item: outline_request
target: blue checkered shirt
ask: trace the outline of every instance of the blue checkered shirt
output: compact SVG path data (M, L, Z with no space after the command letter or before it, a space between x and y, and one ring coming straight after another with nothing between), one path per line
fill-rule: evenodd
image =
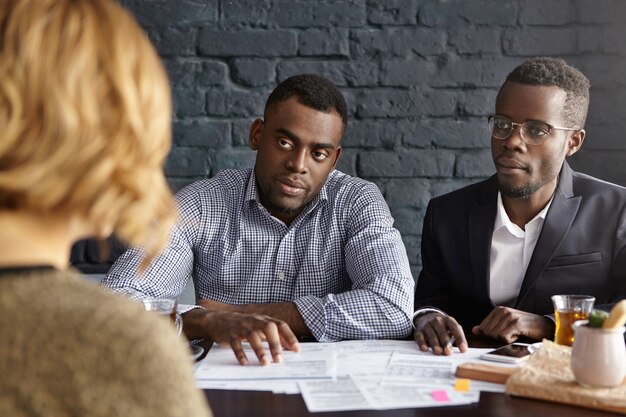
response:
M188 279L193 279L197 299L208 299L230 304L271 303L293 301L310 331L318 341L326 342L347 339L403 338L410 334L413 309L414 284L404 246L384 198L374 184L336 171L332 172L321 191L288 226L274 217L260 204L253 170L223 170L213 178L194 183L181 190L177 197L181 217L165 252L151 263L143 277L138 277L137 270L141 257L140 249L131 248L117 260L103 282L106 286L134 297L176 297L184 290Z

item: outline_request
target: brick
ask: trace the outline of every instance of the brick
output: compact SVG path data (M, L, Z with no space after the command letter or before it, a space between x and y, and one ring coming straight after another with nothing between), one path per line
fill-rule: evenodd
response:
M490 138L486 121L473 119L467 120L433 119L423 121L415 127L413 136L408 137L403 141L407 146L416 147L424 146L425 143L434 145L439 148L454 149L489 148L490 144Z
M158 29L154 28L147 31L150 39L153 43L158 52L162 57L173 56L191 56L195 55L195 49L197 30L194 28L184 27L186 28L172 28L168 27Z
M481 181L483 179L453 178L451 179L439 180L431 181L430 191L431 193L431 198L437 197L465 187L477 182Z
M350 120L356 117L357 103L358 98L357 97L357 90L351 89L340 88L341 91L346 101L349 119Z
M249 133L250 129L252 123L254 118L249 118L251 119L236 120L232 122L232 145L238 147L248 146Z
M235 89L227 90L212 88L207 91L207 112L209 116L240 117L261 117L268 93L257 91L251 91Z
M445 31L439 29L423 28L386 28L384 29L362 29L354 30L351 37L352 47L351 53L355 57L386 57L393 56L400 57L407 56L412 53L424 56L440 54L446 52L446 35Z
M272 8L272 2L265 0L239 0L235 1L221 1L221 11L220 22L227 26L236 27L240 25L246 25L257 26L266 25L269 21L268 17L270 9Z
M320 75L328 79L338 86L375 86L378 82L378 67L376 63L367 61L332 61L291 60L280 62L277 66L277 79L281 81L293 75L305 73L312 73Z
M225 63L218 61L202 61L196 75L196 81L199 86L210 86L221 85L225 83L228 71L228 67Z
M297 53L297 36L295 32L283 30L268 30L242 29L235 31L228 31L204 28L198 33L198 49L200 54L206 56L240 57L245 56L261 57L280 56L295 56Z
M204 24L217 22L218 0L205 0L200 2L189 0L179 0L175 1L161 0L124 0L120 2L132 12L143 27L186 25Z
M626 3L622 0L577 0L578 8L578 21L585 24L596 24L626 22Z
M238 83L247 86L262 86L273 85L275 82L276 72L275 67L276 63L272 60L241 58L243 59L234 59L231 64L233 70L232 73L233 80Z
M617 120L624 121L623 111L626 107L626 95L623 88L602 91L599 95L594 91L590 92L590 103L589 108L590 110L587 119L587 123L592 124L608 124L613 123Z
M429 79L436 74L437 67L435 63L424 59L394 59L390 60L384 60L382 64L382 68L380 76L381 85L386 86L422 86L427 84Z
M165 166L165 174L168 176L188 177L195 176L203 176L208 174L208 151L197 148L173 148L168 157Z
M419 210L407 208L392 209L392 215L394 218L394 225L396 229L398 229L402 236L406 235L411 236L421 235L423 221L423 217Z
M364 0L314 1L292 1L276 1L270 12L269 20L281 27L327 27L331 26L342 27L356 27L363 26L366 22L366 9Z
M573 54L577 52L577 38L575 29L567 28L525 28L521 29L511 29L504 32L503 41L503 47L505 54L510 55L532 56L547 55L560 55L558 56Z
M192 88L196 85L201 86L209 86L220 85L224 83L226 78L227 68L226 64L216 61L201 62L196 59L179 58L166 60L164 62L170 81L174 88Z
M365 177L386 177L390 178L394 177L398 178L417 177L452 177L455 157L453 153L445 150L423 150L413 151L409 151L389 152L379 151L361 152L358 163L358 171L360 176Z
M301 32L299 36L299 55L304 56L336 56L349 57L349 33L347 29L327 28L325 29L311 29Z
M357 160L357 151L352 149L347 149L342 147L342 151L339 160L337 164L336 169L348 175L357 176L356 162Z
M384 1L374 0L367 0L367 10L368 22L377 25L414 25L417 20L418 0L388 0Z
M402 234L402 238L406 251L409 262L412 265L419 262L421 247L420 248L421 238L421 233L419 236L417 235ZM415 219L416 227L421 231L423 223ZM414 278L418 278L417 277L416 273L412 271Z
M173 135L175 145L183 147L205 147L215 149L225 148L231 144L230 123L223 121L217 121L206 119L199 119L201 120L181 121L175 122L173 128Z
M213 176L225 169L242 169L251 168L254 166L257 153L249 149L240 148L242 149L227 149L217 152L214 161L211 166L211 175Z
M552 26L565 25L574 22L576 17L575 3L571 0L520 0L520 22L524 25L541 25Z
M424 115L431 116L444 116L454 114L455 110L455 96L452 92L440 91L433 92L427 91L416 91L378 89L365 92L358 96L357 113L359 117L364 118L391 117L415 117Z
M466 89L458 94L458 111L460 115L475 116L483 117L494 112L496 99L498 90L494 89ZM503 83L505 78L501 79Z
M502 48L501 41L501 35L502 31L499 27L453 26L450 30L448 42L458 54L479 54L477 53L497 54L501 53Z
M582 56L580 60L576 61L567 60L568 62L578 68L587 76L590 81L592 89L590 94L593 96L597 94L602 95L604 91L599 91L599 89L613 89L617 86L622 87L626 86L626 56L604 55L594 54L592 55ZM595 111L591 107L590 112Z
M203 91L187 88L176 88L173 92L173 101L174 113L181 118L189 116L200 116L205 115L205 102L206 100Z
M602 46L601 50L605 52L610 53L620 54L623 56L626 50L626 31L623 24L612 24L614 25L605 26L603 35L602 40Z
M192 88L196 82L195 77L199 64L193 61L178 59L173 60L164 60L164 64L167 71L170 82L174 88L180 87L187 88Z
M511 26L517 23L518 8L517 1L513 0L476 0L472 1L460 0L437 0L423 4L419 14L419 23L429 26L448 25L467 23L481 24L499 26Z
M179 192L183 188L190 184L206 177L192 177L190 178L168 178L167 181L168 184L172 193L175 194Z
M499 88L506 78L509 72L523 60L518 58L492 57L486 57L484 58L471 58L467 59L449 58L438 73L438 76L433 78L430 84L435 87L472 87L470 88L482 87Z
M400 133L396 123L391 124L384 121L362 120L351 120L348 124L342 143L343 148L357 147L360 148L377 148L394 149L400 142Z
M429 199L429 181L425 179L413 178L408 179L391 179L386 185L385 190L386 188L385 196L387 200L393 202L394 207L401 208L406 208L425 209Z
M494 174L495 172L491 150L482 150L478 151L466 151L457 155L455 170L455 176L462 178L485 178Z

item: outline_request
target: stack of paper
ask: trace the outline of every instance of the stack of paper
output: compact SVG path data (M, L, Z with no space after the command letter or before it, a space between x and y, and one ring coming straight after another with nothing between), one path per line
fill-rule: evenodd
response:
M268 390L278 393L301 393L310 412L345 410L384 409L426 407L467 404L478 402L480 389L503 392L504 387L496 384L478 383L454 379L454 372L457 365L470 360L477 360L487 349L473 349L463 354L457 351L450 357L437 356L419 351L414 341L372 340L368 341L349 341L333 343L303 343L299 353L283 351L283 363L260 366L253 360L255 354L248 346L245 350L251 364L240 366L230 348L212 347L205 359L197 364L195 377L199 388L211 389Z

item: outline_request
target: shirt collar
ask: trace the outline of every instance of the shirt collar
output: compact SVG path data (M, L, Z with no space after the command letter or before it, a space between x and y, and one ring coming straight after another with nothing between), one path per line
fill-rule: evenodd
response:
M510 233L518 237L524 237L525 231L511 221L503 205L501 193L502 192L498 191L497 204L497 212L494 227L494 232L505 226ZM532 219L525 225L528 225L541 219L541 221L545 220L546 215L553 200L553 195L544 208Z

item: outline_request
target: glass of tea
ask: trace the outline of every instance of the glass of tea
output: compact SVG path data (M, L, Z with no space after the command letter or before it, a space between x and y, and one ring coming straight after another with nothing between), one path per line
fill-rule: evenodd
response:
M182 319L177 310L177 301L173 298L150 298L142 300L144 307L146 311L152 311L169 318L176 328L177 334L180 334L182 330Z
M555 295L551 297L554 305L556 323L556 327L554 339L555 343L562 345L572 346L574 342L574 331L571 325L578 320L586 320L595 302L595 297L584 295Z

